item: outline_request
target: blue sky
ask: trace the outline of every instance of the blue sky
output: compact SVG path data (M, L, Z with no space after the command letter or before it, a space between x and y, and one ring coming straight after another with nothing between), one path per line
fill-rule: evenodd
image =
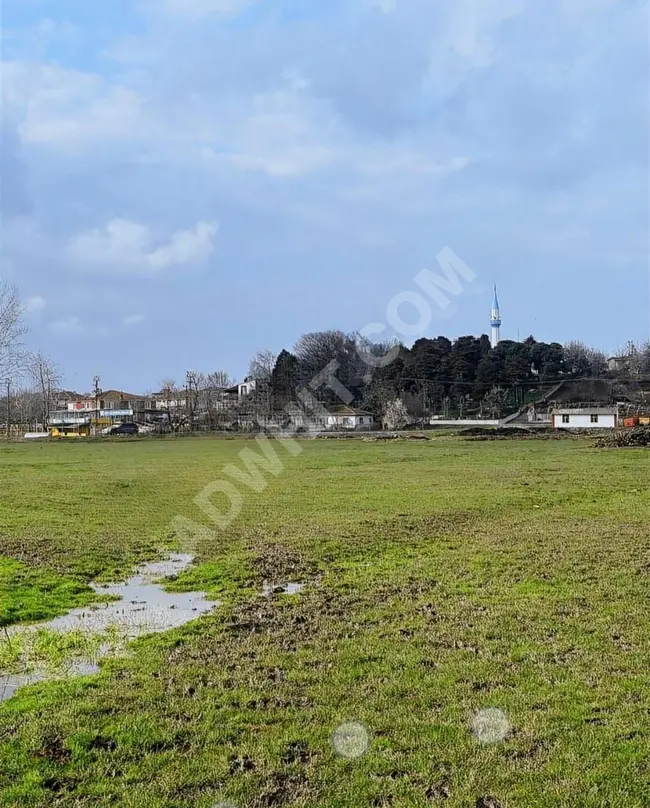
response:
M412 280L424 266L436 270L436 254L448 246L472 268L478 279L424 335L488 332L492 283L499 283L504 336L564 341L578 337L611 352L630 339L649 338L649 7L644 0L290 0L4 0L2 31L2 276L19 287L29 309L30 345L46 349L61 363L68 385L85 391L97 372L106 386L145 392L191 368L208 371L222 368L241 378L256 350L290 348L303 332L331 328L353 331L386 318L386 306L397 293L416 289Z

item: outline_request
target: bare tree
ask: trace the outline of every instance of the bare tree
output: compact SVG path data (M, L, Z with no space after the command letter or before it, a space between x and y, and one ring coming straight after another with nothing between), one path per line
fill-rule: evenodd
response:
M570 373L575 376L581 376L602 377L606 372L608 367L606 355L601 351L588 346L583 342L574 340L569 342L564 345L564 358L566 366Z
M249 365L249 379L254 383L251 391L250 398L255 415L271 416L273 408L271 389L271 377L278 357L271 350L262 350L255 354Z
M182 398L183 394L173 379L167 378L161 383L162 409L166 416L168 426L175 433L179 431L183 422L183 418L184 402Z
M249 376L255 380L266 381L270 380L271 375L276 362L277 357L271 350L263 350L256 353L249 363Z
M213 429L234 419L234 411L236 407L237 397L228 395L227 390L235 385L227 371L219 370L208 374L203 377L203 386L200 392L199 413L206 418L209 428Z
M642 346L640 351L640 355L639 370L641 374L650 374L650 341L646 341Z
M308 333L302 335L294 347L293 352L298 359L299 381L302 386L307 386L328 367L336 368L333 372L339 383L354 397L361 394L364 379L368 374L368 368L363 358L363 351L370 352L368 344L364 345L359 334L348 334L335 330ZM331 387L323 386L319 389L314 391L314 395L328 405L340 403L340 397Z
M53 398L61 383L61 374L59 369L52 359L41 352L29 356L28 369L28 374L36 389L40 402L40 410L43 426L48 427Z
M507 392L497 386L493 386L486 394L483 399L482 404L490 413L490 414L493 419L497 419L502 417L507 398Z
M42 417L42 410L40 394L29 388L22 387L12 391L10 409L12 416L11 420L14 427L17 425L22 429L32 429L37 425Z
M23 314L24 310L19 298L17 289L5 283L0 282L0 378L8 377L21 369L25 358L25 354L22 339L27 330L23 321Z
M207 374L206 379L208 385L215 390L225 390L234 386L234 381L226 370L218 370L211 373Z

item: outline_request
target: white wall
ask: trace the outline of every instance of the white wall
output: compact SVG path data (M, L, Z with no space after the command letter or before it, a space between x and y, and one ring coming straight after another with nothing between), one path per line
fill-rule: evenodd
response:
M573 414L569 415L569 423L563 423L562 414L553 414L555 428L573 429L578 428L585 429L616 428L616 414L608 415L598 414L598 423L592 423L590 414Z
M338 415L327 415L326 425L328 429L354 429L361 426L367 427L372 425L375 419L371 416Z
M501 426L501 420L479 419L472 420L470 419L462 420L458 419L430 419L429 423L433 426L448 426L459 427L480 426L482 427Z

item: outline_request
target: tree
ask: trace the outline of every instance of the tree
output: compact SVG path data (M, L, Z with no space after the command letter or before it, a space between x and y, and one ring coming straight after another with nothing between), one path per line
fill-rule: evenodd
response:
M206 375L206 384L214 390L225 390L234 386L234 381L227 370L218 370Z
M276 362L276 356L271 350L262 350L255 354L250 362L248 379L254 382L250 397L251 402L255 415L272 416L271 378Z
M531 348L531 362L542 381L557 380L565 371L565 357L564 350L561 344L557 343L535 343Z
M603 352L585 345L585 343L580 341L570 341L564 345L564 358L566 367L568 372L577 377L581 376L602 377L606 372L608 367L606 355Z
M574 340L564 344L564 357L567 370L572 376L584 376L589 374L590 366L587 347L583 342Z
M650 374L650 341L646 341L641 348L640 352L639 371L642 374Z
M234 382L226 370L218 370L201 377L199 391L198 414L206 419L210 428L214 428L233 419L236 406L236 398L232 399L227 391L234 386Z
M382 413L382 424L385 429L394 430L402 429L409 423L409 416L406 407L401 399L393 399L385 403Z
M299 370L297 356L283 349L277 359L270 378L270 386L273 411L283 410L291 403L295 401L299 383Z
M363 351L358 350L363 343L358 334L348 334L335 330L303 334L294 347L294 353L298 360L300 386L311 389L315 397L327 406L342 403L349 404L361 398L365 379L369 369L363 358ZM329 384L323 377L321 385L315 382L328 368L332 367L332 374L338 384ZM342 395L343 387L347 392Z
M43 353L39 351L29 357L28 366L28 374L36 389L40 404L40 410L43 426L47 428L52 408L53 398L61 383L61 373L54 361Z
M483 400L483 404L488 410L493 419L497 419L502 416L507 397L507 392L495 386L486 394Z
M362 403L364 408L372 412L377 416L382 418L388 406L402 395L408 384L410 356L408 349L402 347L396 359L387 366L377 368L374 372L370 381L364 386Z
M505 364L502 356L492 350L488 355L482 358L477 369L477 383L476 388L478 396L486 393L501 383L505 381Z
M167 420L167 424L173 433L178 433L188 420L186 394L186 392L179 388L173 379L168 378L163 381L161 386L162 404L162 408Z
M23 321L23 310L16 287L0 282L0 377L3 379L10 376L20 370L25 358L25 351L21 340L27 330Z

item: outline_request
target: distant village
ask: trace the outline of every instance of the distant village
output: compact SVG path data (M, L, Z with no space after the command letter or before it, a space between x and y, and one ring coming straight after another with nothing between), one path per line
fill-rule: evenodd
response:
M490 313L490 335L462 336L452 340L444 336L419 338L410 348L399 342L373 343L357 334L333 330L303 334L291 350L260 351L252 358L247 376L237 384L225 370L204 373L188 369L181 382L165 379L155 393L130 392L118 387L104 388L99 374L88 392L61 389L62 369L50 356L20 351L21 308L16 289L0 288L5 337L4 354L0 351L0 368L13 366L19 385L7 374L4 397L0 396L0 432L12 437L84 437L103 434L177 433L219 431L289 430L304 432L420 428L451 425L535 426L562 429L607 429L646 423L650 417L650 342L640 345L630 341L612 357L579 341L544 343L530 336L522 341L501 338L502 319L496 286Z
M91 435L292 430L297 432L396 429L462 425L505 426L544 426L560 429L596 429L650 423L650 363L647 349L629 345L626 353L605 359L577 343L565 346L540 344L531 339L522 343L502 341L493 348L484 338L464 337L452 342L443 337L420 340L410 349L398 345L393 362L368 373L351 338L336 331L309 336L296 353L283 352L277 356L262 351L251 363L251 375L234 384L225 372L203 374L188 370L182 385L167 380L158 391L147 395L114 388L102 389L100 377L95 377L92 391L84 393L45 386L41 391L17 391L9 395L9 421L15 436L87 437ZM317 387L312 381L330 363L333 378L321 378Z

